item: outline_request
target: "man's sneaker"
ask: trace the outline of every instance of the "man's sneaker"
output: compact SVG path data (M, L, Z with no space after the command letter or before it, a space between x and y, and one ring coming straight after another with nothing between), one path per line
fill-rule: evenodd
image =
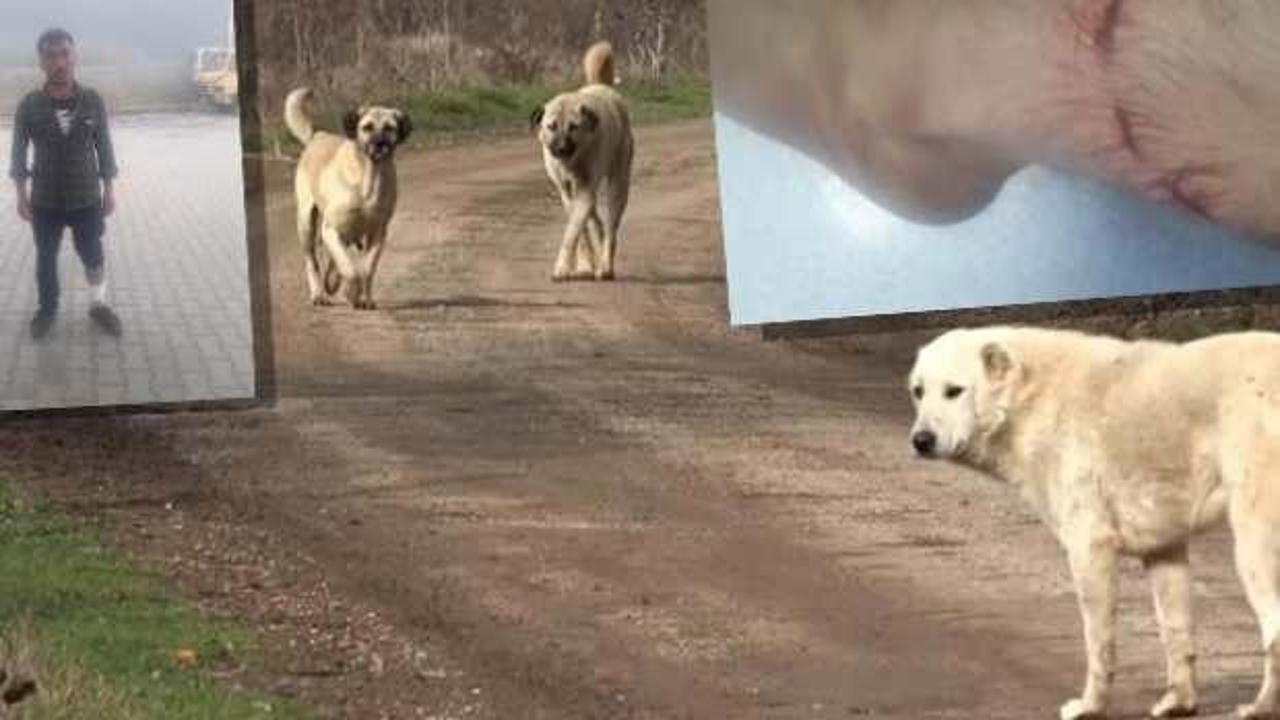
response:
M38 340L44 338L52 327L56 318L56 310L48 308L41 308L34 316L30 323L30 332L33 339Z
M122 332L122 325L120 320L116 314L108 305L100 303L93 303L89 311L90 317L107 333L114 336L119 336Z

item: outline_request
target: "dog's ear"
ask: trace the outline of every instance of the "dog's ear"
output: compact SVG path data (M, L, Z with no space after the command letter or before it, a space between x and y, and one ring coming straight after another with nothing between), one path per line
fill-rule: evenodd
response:
M989 342L981 348L981 359L986 377L990 383L999 383L1006 379L1014 368L1014 362L1007 349L997 342Z
M343 129L344 133L348 138L355 139L357 136L357 130L362 113L359 108L351 108L345 114L343 118Z
M582 107L581 111L584 128L589 131L593 131L599 126L599 115L589 107Z
M396 119L397 117L397 144L403 143L410 135L414 128L411 116L406 112L397 110Z
M531 112L529 119L529 124L530 130L536 130L541 124L544 116L545 110L544 106L539 106Z

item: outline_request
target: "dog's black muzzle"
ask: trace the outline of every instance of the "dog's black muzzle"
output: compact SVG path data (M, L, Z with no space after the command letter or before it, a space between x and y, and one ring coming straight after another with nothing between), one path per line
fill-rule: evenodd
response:
M394 138L386 136L379 135L371 138L368 142L366 152L372 159L377 160L383 159L392 153L396 144Z
M912 445L918 455L925 458L933 457L937 448L937 437L935 433L929 430L921 430L914 433L911 438Z
M559 159L564 160L573 156L576 151L576 143L570 139L557 139L551 143L550 150L553 156Z

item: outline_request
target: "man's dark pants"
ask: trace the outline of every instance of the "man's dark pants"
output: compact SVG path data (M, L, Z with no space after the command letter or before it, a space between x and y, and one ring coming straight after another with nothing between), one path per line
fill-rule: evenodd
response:
M105 230L102 207L93 206L82 209L68 210L45 208L33 208L33 228L37 252L36 275L40 311L51 312L57 309L60 292L57 263L64 230L70 227L76 252L80 259L91 282L102 279L104 260L102 238Z

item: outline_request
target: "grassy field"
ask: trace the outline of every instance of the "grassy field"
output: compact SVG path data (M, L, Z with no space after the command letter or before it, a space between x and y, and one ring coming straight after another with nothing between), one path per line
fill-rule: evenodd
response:
M565 88L546 84L464 88L446 92L388 100L409 111L414 121L415 133L412 144L422 145L445 144L480 136L525 131L531 111ZM707 78L683 77L654 82L625 82L618 87L627 99L634 123L641 124L688 119L710 116L712 109L711 89ZM265 130L266 147L294 151L297 145L278 121ZM321 127L331 129L339 127L340 109L328 108L329 112L320 114L316 121ZM272 117L278 117L279 110L272 108Z
M162 574L127 562L70 521L28 505L0 483L0 665L10 673L34 678L39 687L35 697L19 706L23 720L63 718L201 720L219 718L305 718L305 711L286 701L234 690L213 680L210 671L254 664L255 638L250 631L229 623L207 619L166 592Z

